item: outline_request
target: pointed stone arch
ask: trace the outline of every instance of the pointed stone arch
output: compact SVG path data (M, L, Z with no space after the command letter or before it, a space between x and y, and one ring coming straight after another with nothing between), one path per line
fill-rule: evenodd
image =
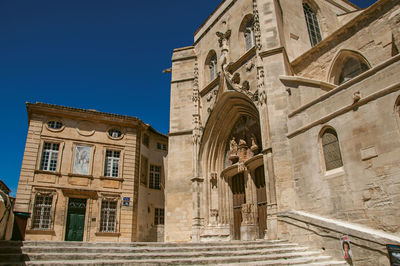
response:
M242 93L234 91L228 91L221 94L215 107L208 120L203 133L199 153L200 167L204 181L202 201L202 211L206 226L202 237L208 237L214 233L213 239L226 240L236 239L253 240L259 236L259 231L257 225L257 210L256 187L253 176L256 168L263 165L263 156L250 147L249 138L243 138L241 145L237 143L241 153L239 161L229 166L225 165L226 155L233 129L242 122L246 125L246 121L250 121L248 125L253 125L251 132L255 128L261 138L259 114L258 110L250 98ZM240 197L248 199L238 202L235 209L234 201ZM238 215L243 218L243 223L240 218L238 224L236 219ZM239 183L242 189L236 188ZM238 191L243 194L237 196ZM238 178L243 181L236 182Z
M228 139L232 129L237 121L242 116L247 116L259 122L259 117L258 110L250 98L243 94L234 91L230 91L223 94L209 118L205 127L202 139L202 144L200 148L200 155L199 157L202 163L202 170L211 171L220 171L223 166L222 158L224 157L226 144L227 146ZM204 161L212 161L209 167L204 165Z
M349 75L349 79L358 75L367 70L371 68L369 61L359 52L354 50L346 49L342 49L337 52L332 62L328 72L327 81L334 84L339 85L344 82L341 77L345 68L347 63L351 60L357 61L359 65L359 69L354 76Z

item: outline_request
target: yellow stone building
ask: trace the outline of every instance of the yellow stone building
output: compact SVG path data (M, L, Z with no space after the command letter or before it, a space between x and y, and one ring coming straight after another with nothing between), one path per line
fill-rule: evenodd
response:
M15 205L16 219L21 234L27 240L113 241L118 242L143 241L155 241L163 239L164 207L164 168L163 159L167 153L167 137L135 117L118 115L89 110L39 103L27 103L29 127Z

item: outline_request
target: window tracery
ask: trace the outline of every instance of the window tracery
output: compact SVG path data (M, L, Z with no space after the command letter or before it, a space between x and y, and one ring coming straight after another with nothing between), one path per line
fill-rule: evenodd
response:
M323 153L323 157L325 165L325 170L327 171L338 168L343 166L343 163L340 149L338 136L336 132L333 128L328 128L323 131L323 132L321 136L321 141Z

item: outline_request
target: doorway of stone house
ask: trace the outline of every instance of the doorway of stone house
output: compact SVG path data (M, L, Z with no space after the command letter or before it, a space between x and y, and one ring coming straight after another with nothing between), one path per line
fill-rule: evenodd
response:
M65 241L83 241L84 231L85 220L86 204L86 199L76 198L69 198L68 209L66 228L66 232Z

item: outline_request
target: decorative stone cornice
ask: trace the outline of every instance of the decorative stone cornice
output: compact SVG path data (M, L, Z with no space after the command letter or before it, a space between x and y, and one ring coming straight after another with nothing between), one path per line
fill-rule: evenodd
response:
M328 91L331 90L337 86L334 84L318 80L311 79L298 76L288 76L280 75L279 78L283 83L294 82L292 83L308 85L317 86L324 90Z

